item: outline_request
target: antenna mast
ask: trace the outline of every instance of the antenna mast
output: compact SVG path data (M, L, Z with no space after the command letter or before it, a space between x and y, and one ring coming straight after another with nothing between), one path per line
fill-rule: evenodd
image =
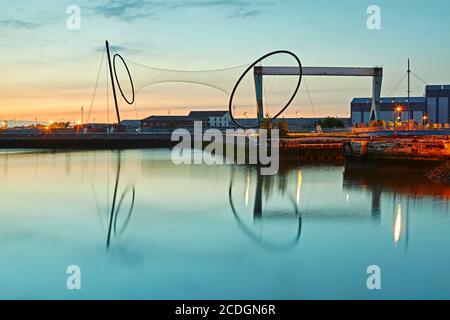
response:
M410 81L411 71L410 64L410 60L408 57L408 72L407 70L408 76L408 81L407 98L407 104L408 120L412 119L412 114L410 110L410 96L411 92L410 87ZM408 126L409 128L409 123Z

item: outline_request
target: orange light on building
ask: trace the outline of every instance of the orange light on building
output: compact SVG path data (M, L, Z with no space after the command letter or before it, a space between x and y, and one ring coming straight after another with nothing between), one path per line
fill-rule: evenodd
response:
M403 106L399 105L396 105L395 110L400 113L401 112L403 111Z

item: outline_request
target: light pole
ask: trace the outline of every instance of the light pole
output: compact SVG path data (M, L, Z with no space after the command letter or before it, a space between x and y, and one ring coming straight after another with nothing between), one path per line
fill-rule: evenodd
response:
M84 108L85 107L81 106L81 124L85 123L84 122Z
M397 118L395 122L394 120L394 131L396 131L396 125L397 121L400 121L401 123L401 112L403 111L403 107L401 105L397 105L395 108L395 110L397 113Z
M425 126L427 124L428 116L426 115L425 114L422 118L422 125Z

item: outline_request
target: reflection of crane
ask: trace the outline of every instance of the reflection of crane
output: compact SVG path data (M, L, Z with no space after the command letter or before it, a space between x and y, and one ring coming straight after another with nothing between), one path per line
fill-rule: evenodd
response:
M229 202L232 213L242 231L246 234L253 240L261 245L270 249L280 250L283 249L292 249L298 244L301 234L302 218L299 212L297 203L291 196L289 200L290 200L293 206L294 217L298 218L298 226L297 231L294 237L290 242L283 244L279 244L267 241L263 241L261 237L253 232L250 227L245 224L237 212L232 193L234 181L232 174L230 181L229 192ZM255 196L255 200L253 208L253 216L255 220L261 220L263 216L262 196L263 184L263 178L258 169ZM244 190L244 196L245 206L248 207L249 178L249 175L246 176L246 184Z

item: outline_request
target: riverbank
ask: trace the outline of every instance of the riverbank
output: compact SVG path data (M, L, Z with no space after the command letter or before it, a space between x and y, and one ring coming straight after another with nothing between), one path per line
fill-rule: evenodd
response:
M427 174L427 177L431 180L438 183L450 185L450 161L445 161L447 162L443 163L431 171Z
M155 134L133 133L113 133L109 134L103 133L70 133L66 134L0 134L0 149L28 148L31 149L120 149L143 148L169 148L174 146L177 142L171 142L171 134Z

